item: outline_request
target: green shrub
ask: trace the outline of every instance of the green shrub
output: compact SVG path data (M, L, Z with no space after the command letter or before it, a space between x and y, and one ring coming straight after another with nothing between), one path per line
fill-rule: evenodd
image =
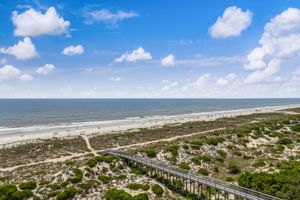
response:
M297 124L291 127L292 130L296 132L300 132L300 123Z
M148 194L146 193L141 193L133 197L133 200L149 200Z
M58 200L65 200L74 198L76 195L77 191L75 187L70 187L68 188L67 188L62 192L59 193L56 198Z
M160 185L156 184L151 187L153 188L151 188L153 193L158 197L162 197L162 196L164 192L164 190Z
M266 165L265 161L261 160L259 160L255 162L252 166L255 167L262 167Z
M202 175L207 176L209 175L209 173L207 169L203 168L199 168L197 172Z
M239 151L234 151L233 154L237 156L243 156L243 154Z
M237 174L241 172L240 166L237 164L233 162L230 162L228 166L229 172L232 174Z
M102 162L111 163L116 159L118 158L112 155L108 155L106 156L96 156L95 159L97 162Z
M233 182L235 179L236 178L230 176L226 178L226 181L229 182Z
M227 154L225 151L221 150L217 150L217 152L222 158L226 158Z
M15 192L17 191L17 186L16 186L12 184L4 184L6 185L1 185L0 188L0 199L7 199L4 197L8 197L10 196Z
M188 163L183 162L179 164L179 166L181 169L190 170L191 168Z
M198 165L202 164L201 163L201 161L203 161L207 163L210 163L212 161L212 157L208 155L203 155L195 157L194 157L190 160L193 162Z
M77 183L81 182L81 181L83 178L83 172L79 169L74 169L75 177L71 178L69 178L69 181L74 184Z
M93 180L90 180L85 183L78 184L79 187L84 190L87 191L92 187L94 183Z
M280 138L277 142L277 144L292 144L293 142L291 139L287 138Z
M102 175L97 178L104 184L108 184L112 179L112 177L108 176L106 176Z
M113 188L108 190L107 190L105 194L105 199L108 200L133 200L133 197L129 194L123 190L119 190L115 188Z
M157 156L157 152L155 150L151 149L150 150L146 150L144 151L148 157L153 158L155 158Z
M26 182L19 184L19 188L22 190L26 190L27 189L32 190L36 188L37 186L36 182L34 181L30 181Z
M87 161L87 165L91 168L95 167L97 165L97 161L95 159L91 159Z
M146 191L150 189L150 186L149 185L145 185L136 183L132 183L132 184L127 185L127 189L128 188L132 190L137 190L141 189Z
M27 189L26 189L22 191L17 191L13 193L11 198L7 198L10 200L10 199L15 200L20 200L27 199L34 196L33 192L31 190Z
M116 180L123 180L127 178L127 176L123 174L115 177L113 178Z
M248 188L284 199L289 200L300 200L299 184L300 186L300 172L299 174L300 166L300 161L285 161L277 164L280 170L280 171L275 173L257 172L246 172L242 174L238 177L238 183L240 186Z
M211 138L207 140L207 144L210 145L215 145L215 146L219 144L220 143L224 142L226 140L224 138L220 137L218 138Z

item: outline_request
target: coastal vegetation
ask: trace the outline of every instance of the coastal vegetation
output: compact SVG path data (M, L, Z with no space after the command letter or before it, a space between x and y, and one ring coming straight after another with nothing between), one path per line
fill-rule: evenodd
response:
M230 118L223 118L215 121L199 122L193 122L163 126L155 129L143 129L135 131L89 137L92 147L97 150L104 149L108 146L121 148L123 150L179 167L182 172L188 171L219 179L273 195L281 198L299 200L300 135L299 126L300 115L287 113L261 113ZM195 198L194 194L188 193L182 189L183 183L179 180L171 182L161 177L145 177L145 171L131 166L117 157L113 156L93 155L81 136L76 138L45 140L36 143L24 144L0 149L1 168L9 171L0 171L0 199L100 199L130 199L134 200L153 199L191 199ZM78 155L64 161L57 158L70 156L68 155ZM125 146L147 141L147 145ZM173 140L168 140L172 136L181 136ZM166 139L160 143L159 138ZM44 161L52 159L51 163ZM201 132L201 131L213 130L209 132Z

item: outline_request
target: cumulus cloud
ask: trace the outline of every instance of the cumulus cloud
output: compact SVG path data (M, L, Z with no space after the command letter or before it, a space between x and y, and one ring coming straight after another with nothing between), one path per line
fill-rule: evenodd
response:
M171 89L177 86L178 84L178 82L177 81L171 82L173 81L163 81L164 85L165 84L161 90L162 91L166 91Z
M92 72L93 70L93 68L89 67L84 68L84 71L87 72Z
M36 70L36 73L40 74L44 74L44 75L48 74L55 69L55 66L52 64L45 64L44 66L40 67Z
M21 74L20 70L12 65L6 65L1 68L0 69L0 82L7 80L14 79L19 79L23 81L26 81L33 80L33 77L31 75L27 74Z
M116 81L121 81L123 79L119 77L112 77L108 80L114 81L118 82Z
M130 53L127 52L123 54L119 57L114 60L116 62L123 62L125 61L129 62L133 62L143 60L148 60L152 59L152 57L150 53L149 52L145 52L145 50L141 47L137 48L139 49L134 50Z
M112 12L108 9L103 9L99 10L95 10L86 12L86 17L89 18L85 21L87 24L91 24L95 21L101 21L106 23L115 24L118 22L122 21L122 20L138 16L138 14L134 12L130 12L120 11L120 10L114 13Z
M55 7L50 7L44 14L31 8L22 13L18 14L15 10L12 14L12 19L13 23L15 26L14 35L19 36L37 36L46 34L49 35L59 35L64 33L68 33L68 29L70 25L70 21L65 21L56 11Z
M65 48L64 49L62 52L62 54L66 55L71 56L79 54L82 54L84 51L84 49L82 45L78 45L76 46L70 45L72 46L69 46Z
M29 74L24 74L20 76L20 80L24 81L28 81L33 80L33 77Z
M224 77L218 79L216 84L221 86L229 84L230 82L234 80L235 76L235 74L233 73L231 73L229 74Z
M174 66L175 64L175 56L171 54L169 54L169 55L161 59L161 64L164 66Z
M294 8L289 8L280 14L271 19L271 21L266 24L264 28L264 32L261 37L259 41L260 46L255 48L248 54L247 58L248 62L243 66L247 70L252 70L253 72L246 78L245 83L252 83L265 81L272 80L271 76L275 74L280 70L280 66L282 62L286 59L293 57L300 53L300 9Z
M20 41L16 44L10 47L4 48L0 48L0 53L11 55L15 56L18 60L25 60L33 58L37 56L38 56L35 46L31 41L32 40L28 37L26 37L22 40L24 41Z
M252 14L250 10L246 10L244 13L240 8L233 6L232 7L228 7L224 12L222 17L218 17L217 21L210 27L209 31L210 35L214 38L225 38L235 36L239 36L243 30L247 29L251 23L252 21Z

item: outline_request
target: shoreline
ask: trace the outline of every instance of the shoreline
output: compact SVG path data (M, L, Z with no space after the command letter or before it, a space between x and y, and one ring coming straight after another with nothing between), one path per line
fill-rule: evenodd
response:
M196 113L176 115L166 116L133 117L121 120L117 120L93 122L89 122L78 124L74 123L73 126L63 127L48 127L48 129L40 129L32 131L32 130L16 132L10 133L0 134L0 144L3 148L8 146L12 146L24 143L36 142L47 139L67 138L85 135L87 136L116 133L122 131L133 131L142 128L151 128L160 127L164 125L170 124L174 124L190 122L197 121L209 121L214 120L225 117L234 117L240 115L248 115L256 113L263 113L276 112L285 109L300 107L300 104L293 105L275 106L271 106L252 108L240 109L236 110L218 111ZM23 127L19 128L14 129L16 130L24 128Z

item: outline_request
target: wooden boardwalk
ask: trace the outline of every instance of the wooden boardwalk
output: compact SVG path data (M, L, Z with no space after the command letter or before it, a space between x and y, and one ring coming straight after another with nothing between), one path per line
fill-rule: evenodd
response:
M154 160L132 154L119 151L110 150L105 152L105 154L113 155L125 159L130 162L136 163L160 173L171 180L175 178L183 180L185 187L188 191L188 186L190 186L190 191L191 193L195 192L196 185L198 185L198 195L201 194L202 190L203 186L205 186L208 199L220 199L220 194L223 194L223 199L229 199L229 197L233 197L233 199L237 199L237 198L241 199L252 200L282 200L282 199L275 197L259 192L246 188L235 185L216 179L185 171L177 167L170 166L158 161L154 161ZM215 193L212 198L208 188L215 188ZM201 192L200 194L200 189L201 187Z

